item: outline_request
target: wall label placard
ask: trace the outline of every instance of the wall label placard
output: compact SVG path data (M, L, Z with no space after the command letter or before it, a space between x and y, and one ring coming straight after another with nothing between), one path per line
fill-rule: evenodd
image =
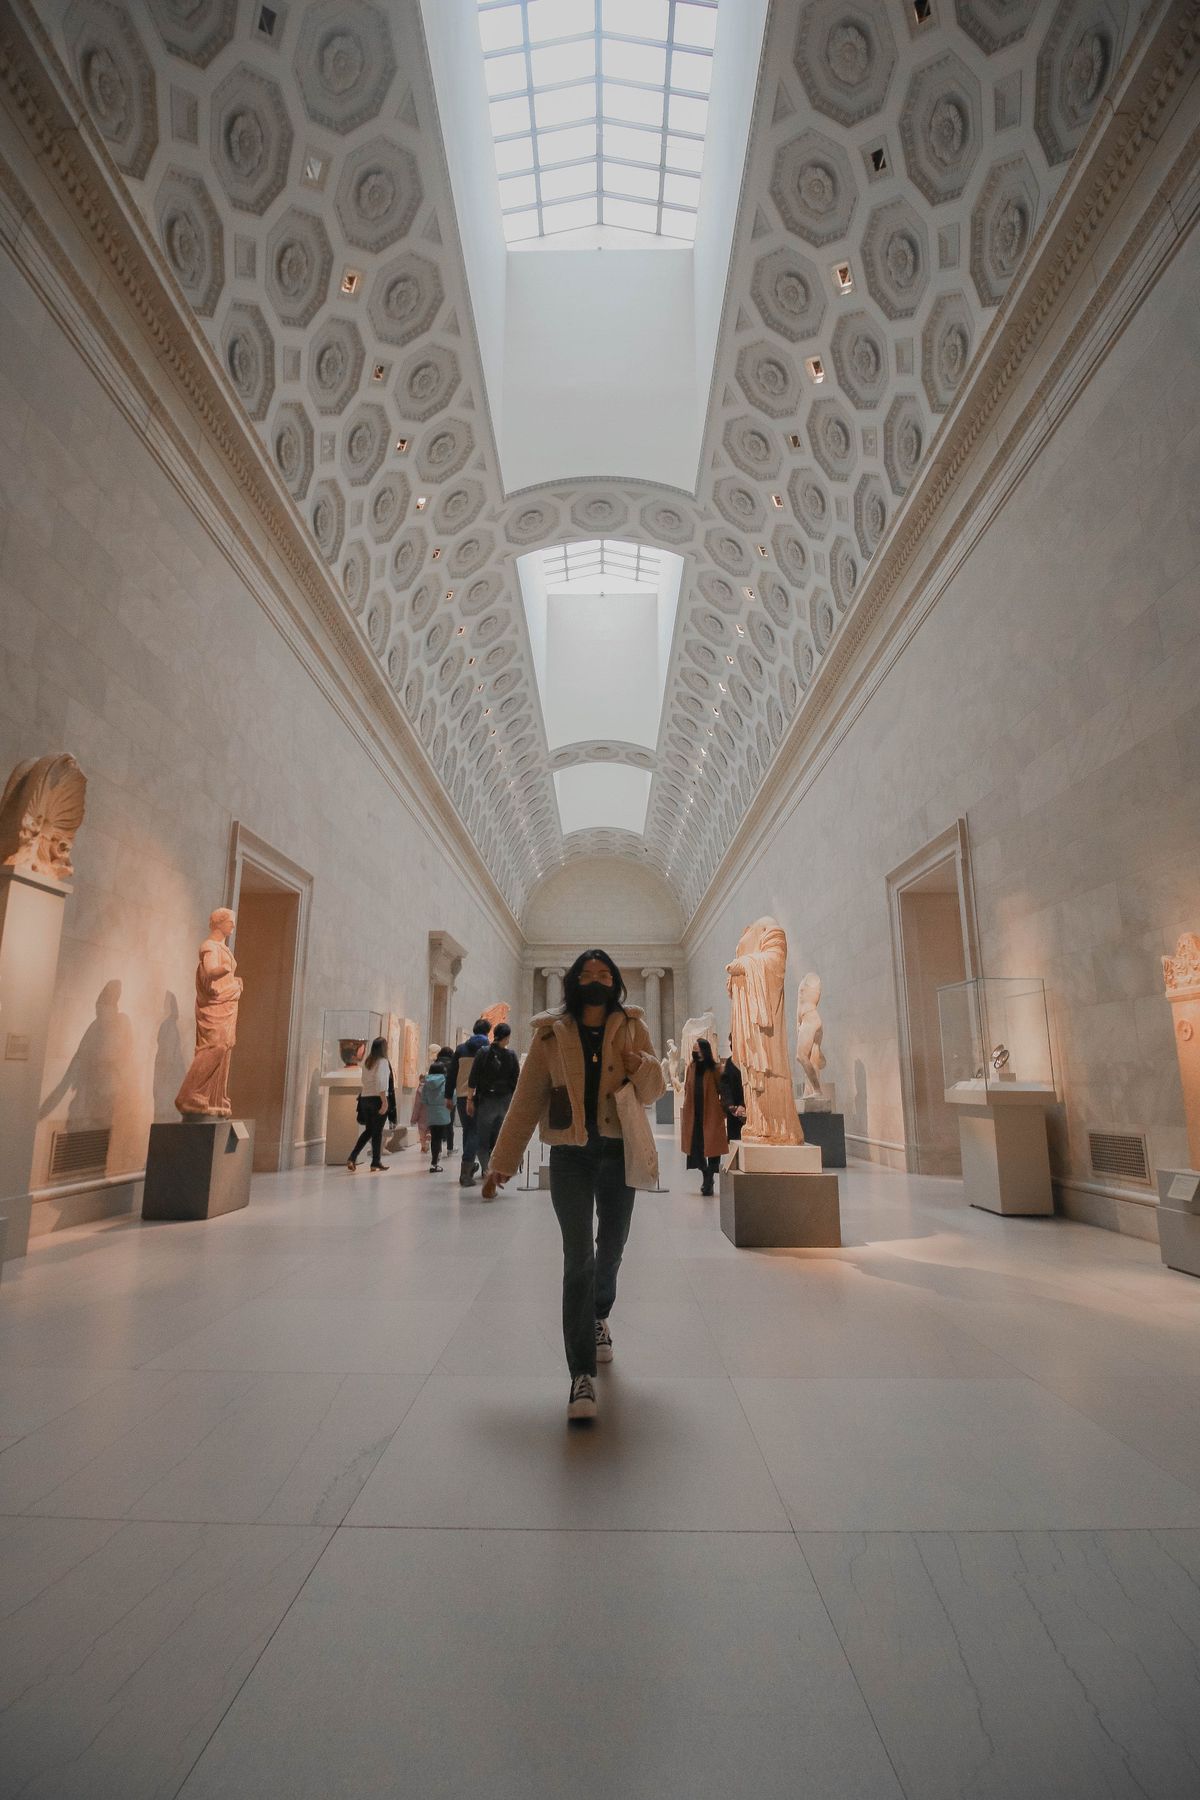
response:
M5 1044L5 1061L29 1061L31 1052L31 1037L27 1034L9 1032L6 1037Z

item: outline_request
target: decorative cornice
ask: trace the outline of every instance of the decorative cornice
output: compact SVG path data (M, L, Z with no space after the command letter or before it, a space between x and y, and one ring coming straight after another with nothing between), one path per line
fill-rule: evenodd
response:
M734 887L816 777L1025 471L1156 281L1200 211L1200 131L1191 134L1133 222L1128 236L1012 421L1003 418L1057 323L1086 259L1094 257L1111 219L1156 149L1164 116L1200 52L1200 0L1170 0L1136 35L1111 98L1099 109L1076 155L1076 174L1058 191L984 340L975 376L945 419L931 447L929 463L892 523L845 623L822 662L755 800L735 833L683 934L690 949L704 939ZM994 451L979 465L989 435L1000 431ZM967 487L974 462L978 477Z
M12 255L115 402L141 433L148 447L341 716L368 744L393 790L457 863L460 873L493 908L498 927L515 951L522 941L519 924L423 753L423 747L351 618L274 469L248 426L224 371L190 316L174 275L142 224L117 168L87 119L76 117L66 98L71 88L44 27L23 0L0 0L0 98L23 131L37 165L124 301L150 351L186 404L188 431L177 420L169 400L128 348L97 294L85 282L15 168L0 157L0 230ZM216 479L203 452L214 456L225 481ZM286 580L272 567L264 543L278 560Z

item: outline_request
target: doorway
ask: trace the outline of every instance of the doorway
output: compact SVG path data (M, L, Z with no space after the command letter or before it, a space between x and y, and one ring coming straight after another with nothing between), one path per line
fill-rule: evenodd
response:
M937 991L940 987L965 980L976 971L975 938L970 893L966 820L961 820L888 877L898 1009L900 1068L906 1131L906 1168L913 1173L954 1176L962 1173L957 1110L945 1101Z
M310 878L266 845L235 825L229 900L237 919L234 949L244 986L238 1012L237 1041L230 1073L230 1094L235 1116L255 1120L254 1171L275 1172L292 1167L294 1130L293 1065L299 1018Z

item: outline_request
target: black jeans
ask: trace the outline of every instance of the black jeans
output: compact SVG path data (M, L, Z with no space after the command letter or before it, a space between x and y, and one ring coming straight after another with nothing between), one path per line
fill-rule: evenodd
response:
M512 1098L512 1093L499 1094L477 1097L474 1122L476 1130L476 1146L481 1174L487 1175L490 1158Z
M570 1375L596 1372L595 1323L608 1317L615 1299L617 1276L630 1227L636 1191L625 1185L623 1141L595 1136L584 1146L552 1146L549 1159L551 1200L562 1231L564 1255L563 1300L563 1335Z
M367 1105L373 1101L377 1110L373 1121L365 1126L348 1160L355 1162L366 1144L370 1141L372 1153L372 1167L378 1166L381 1161L383 1132L387 1119L387 1103L381 1097L367 1096Z
M462 1133L462 1166L461 1171L464 1175L472 1170L477 1159L477 1139L476 1122L473 1116L467 1113L466 1098L457 1098L456 1105ZM454 1146L451 1137L450 1148Z
M452 1147L452 1125L440 1126L430 1126L431 1166L440 1162L443 1151L448 1155Z

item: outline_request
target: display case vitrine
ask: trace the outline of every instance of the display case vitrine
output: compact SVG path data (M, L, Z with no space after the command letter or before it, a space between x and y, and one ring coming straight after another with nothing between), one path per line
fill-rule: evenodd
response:
M386 1037L385 1022L383 1014L365 1009L327 1010L323 1015L321 1068L323 1077L355 1074L361 1066L371 1042L377 1037Z
M949 1103L975 1103L981 1099L1003 1100L1026 1094L1053 1096L1055 1088L1045 986L1040 978L1008 977L981 977L938 988L939 1016L945 1095Z

